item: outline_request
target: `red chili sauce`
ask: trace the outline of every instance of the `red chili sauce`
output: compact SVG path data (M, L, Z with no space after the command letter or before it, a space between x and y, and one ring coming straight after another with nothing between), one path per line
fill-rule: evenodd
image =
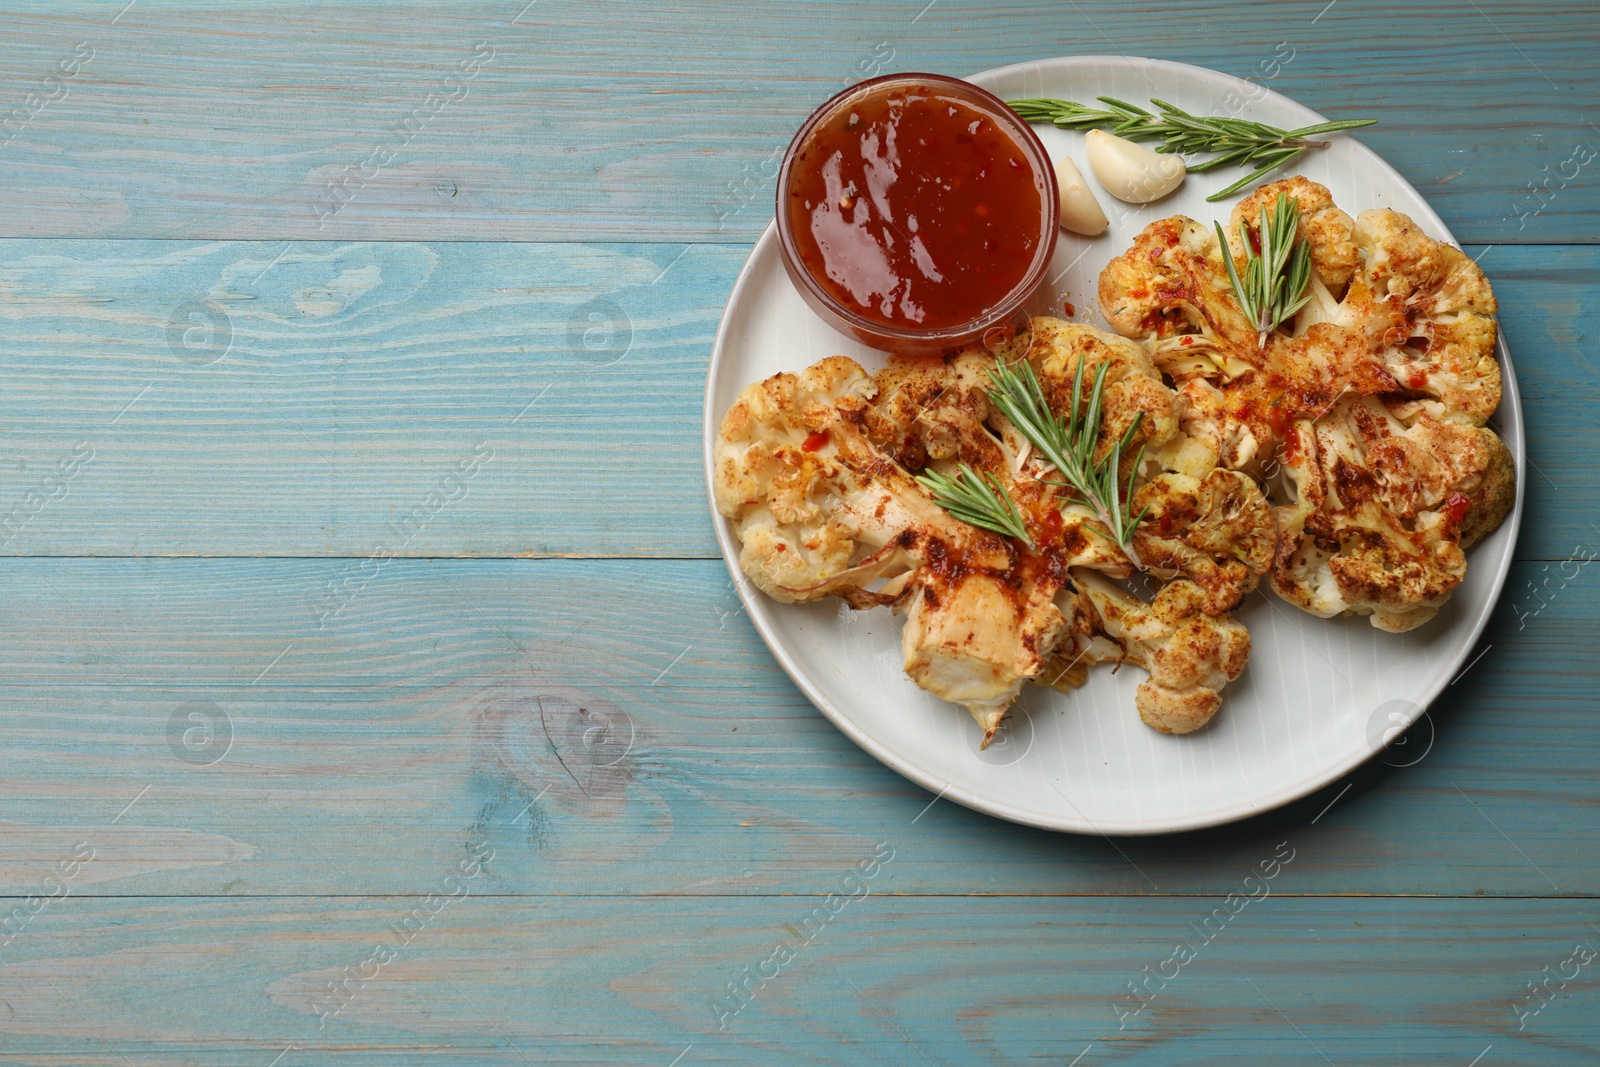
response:
M807 270L835 299L868 321L895 327L934 330L958 327L973 320L1010 295L1029 272L1040 240L1044 180L1011 133L982 108L938 88L895 85L859 96L819 123L794 159L788 187L788 209L798 255Z

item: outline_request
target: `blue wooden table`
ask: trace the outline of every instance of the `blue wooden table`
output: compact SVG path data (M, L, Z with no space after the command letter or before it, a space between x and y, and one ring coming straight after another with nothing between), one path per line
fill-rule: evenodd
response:
M65 1065L970 1064L1593 1064L1600 1061L1600 720L1597 711L1600 400L1600 13L1591 0L1235 3L750 2L11 0L0 4L0 774L0 1063ZM1519 560L1479 657L1401 748L1287 810L1200 834L1124 841L1035 832L938 801L856 750L791 687L744 618L712 539L699 462L700 400L711 339L742 258L769 216L776 155L813 106L850 80L893 70L965 73L1025 59L1092 51L1182 60L1253 78L1326 113L1379 117L1361 136L1423 192L1493 280L1527 408L1530 472ZM1231 906L1261 862L1281 864L1266 898Z

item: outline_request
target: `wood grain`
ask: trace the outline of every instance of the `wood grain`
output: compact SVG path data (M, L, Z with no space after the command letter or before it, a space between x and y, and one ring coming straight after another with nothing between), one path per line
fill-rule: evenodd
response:
M1519 564L1483 656L1450 688L1406 749L1356 775L1280 812L1210 832L1117 842L1017 828L935 799L862 753L809 705L774 664L741 613L721 561L391 561L320 628L310 606L327 583L358 572L349 560L16 560L0 574L0 751L0 820L11 824L0 891L23 896L85 835L112 856L75 894L345 895L417 892L443 857L486 842L500 855L493 891L500 894L719 895L828 892L831 870L887 835L903 847L883 891L912 894L1219 894L1287 834L1301 847L1296 892L1476 895L1596 895L1600 761L1589 654L1600 607L1594 566Z
M746 247L463 243L223 243L0 240L0 381L0 519L81 447L94 453L42 507L27 508L0 530L0 554L362 556L381 548L404 556L715 556L701 465L699 421L709 349L723 304L747 252ZM1475 247L1496 288L1527 407L1530 469L1528 511L1518 552L1529 558L1569 558L1600 540L1590 522L1600 507L1600 475L1589 459L1600 447L1588 409L1600 396L1600 358L1592 350L1600 309L1592 284L1600 253L1588 247Z
M1600 397L1597 7L1588 2L998 3L983 1L598 4L2 0L0 11L0 570L0 1063L59 1067L748 1063L1019 1064L1592 1064L1600 1055L1599 961L1560 987L1577 945L1600 950L1594 567L1600 537L1594 406ZM1216 831L1124 841L1031 831L936 800L853 747L785 679L744 618L712 539L699 461L700 406L711 340L734 277L769 214L775 156L805 113L847 81L898 69L962 74L1040 56L1146 54L1248 76L1326 113L1380 118L1362 137L1421 190L1494 281L1526 405L1530 470L1520 556L1481 654L1398 749L1296 805ZM1292 852L1262 900L1240 905L1269 862ZM1198 951L1164 987L1177 943ZM796 952L763 986L778 944ZM721 1001L749 973L753 999ZM1153 974L1141 1011L1128 986Z
M876 879L849 875L872 847L828 870L831 899L823 896L673 901L670 907L579 897L534 901L479 897L471 877L445 889L444 867L422 886L439 898L76 900L55 904L7 947L0 969L8 1011L1 1063L246 1064L452 1064L831 1064L843 1061L903 1065L994 1063L1192 1065L1237 1062L1388 1065L1467 1064L1490 1045L1497 1065L1589 1065L1600 1052L1593 1021L1600 1005L1593 962L1528 1008L1528 984L1557 973L1579 945L1598 946L1590 905L1559 901L1299 899L1290 896L1302 859L1224 899L914 899L880 895L877 885L903 861L891 842ZM737 1013L727 987L746 978L751 992ZM1145 1009L1127 988L1149 976ZM1180 944L1195 954L1180 968L1168 963Z
M18 502L80 442L94 453L60 496L16 528L4 550L10 553L364 555L381 547L406 555L706 554L712 551L696 430L709 340L743 251L684 247L478 244L247 244L12 242L0 271L0 303L9 313L0 366L7 382L0 432L0 493Z
M671 1L658 5L405 2L374 10L356 1L243 5L211 0L122 4L7 3L0 95L28 117L0 152L0 234L124 238L749 241L769 217L774 157L806 115L832 92L871 73L928 69L959 75L1013 62L1076 53L1141 55L1194 63L1255 80L1323 112L1382 120L1359 135L1427 195L1462 241L1593 241L1600 204L1595 161L1567 163L1579 146L1600 150L1592 113L1600 76L1591 54L1600 14L1587 0L1477 4L1469 0L1307 2L1267 7L1214 0L1185 4L1177 19L1163 4L818 3ZM93 55L57 98L34 110L25 101L57 91L43 80L85 46ZM478 54L491 56L469 79L446 83ZM328 182L349 182L350 196L329 193Z

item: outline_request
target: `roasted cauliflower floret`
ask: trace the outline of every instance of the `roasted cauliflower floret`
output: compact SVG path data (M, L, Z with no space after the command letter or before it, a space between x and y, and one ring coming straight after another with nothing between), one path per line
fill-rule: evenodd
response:
M1228 293L1226 267L1213 230L1183 216L1175 216L1149 224L1128 251L1110 261L1100 276L1098 289L1101 312L1119 334L1148 343L1156 365L1179 385L1196 376L1232 380L1263 363L1256 349L1257 331Z
M1260 187L1236 205L1224 230L1237 269L1243 273L1246 255L1238 233L1242 222L1254 231L1263 208L1270 213L1279 194L1287 194L1301 211L1299 233L1308 243L1314 268L1326 288L1334 292L1342 292L1351 280L1359 261L1353 219L1334 204L1327 188L1300 175Z
M907 618L901 635L905 671L920 687L945 699L966 706L983 731L982 745L986 747L1026 681L1039 678L1060 634L1063 618L1052 600L1060 583L1049 579L1021 584L994 573L982 573L947 582L936 577L914 583L904 609Z
M1124 658L1145 668L1150 675L1136 690L1135 704L1144 723L1164 733L1188 734L1206 725L1221 706L1221 690L1243 672L1251 649L1247 628L1230 617L1209 615L1204 609L1205 591L1183 579L1166 585L1148 605L1093 572L1075 568L1072 577L1078 591L1091 604L1101 632L1119 647Z
M855 362L833 356L798 374L780 374L746 389L724 418L716 449L714 489L718 509L732 520L742 544L740 566L756 586L779 601L792 602L839 596L856 608L889 605L908 616L901 636L906 669L914 681L934 694L966 706L984 729L986 743L1025 681L1040 674L1063 621L1052 601L1066 568L1038 568L1008 540L958 521L936 505L905 469L869 440L866 432L878 387ZM1029 569L1039 571L1032 581L1018 578Z
M996 356L976 346L935 359L893 356L875 378L880 388L864 423L870 440L915 475L929 469L953 476L963 462L996 478L1018 505L1036 541L1069 556L1068 565L1102 566L1126 572L1127 564L1117 547L1081 529L1088 518L1071 507L1061 490L1041 480L1036 465L1029 462L1029 444L987 400Z
M1489 429L1435 420L1425 412L1406 426L1376 397L1343 400L1332 418L1298 424L1284 452L1297 499L1277 509L1280 534L1270 582L1279 596L1315 615L1369 614L1378 628L1401 633L1429 621L1466 574L1465 548L1500 521L1514 499L1514 470L1507 447Z
M1192 578L1202 611L1225 614L1255 585L1272 560L1274 517L1259 489L1240 474L1215 469L1215 454L1186 440L1178 428L1181 403L1141 345L1087 326L1041 316L989 354L969 350L934 361L893 359L876 380L879 387L868 422L870 436L906 464L946 468L958 460L995 474L1020 506L1048 567L1084 566L1122 578L1133 571L1120 549L1092 528L1092 512L1070 492L1053 485L1054 473L1029 454L1028 444L987 401L988 369L995 361L1031 363L1052 408L1061 413L1071 405L1074 375L1091 381L1103 366L1106 371L1098 451L1103 456L1136 423L1132 444L1145 448L1146 468L1158 472L1137 494L1134 511L1151 504L1150 519L1136 532L1135 545L1151 554L1139 564L1160 578ZM906 639L937 659L906 661L914 676L937 669L947 691L965 693L992 688L988 679L1001 658L987 647L969 661L962 650L966 632L949 641L908 621ZM1076 654L1087 649L1121 660L1123 648L1082 620L1099 618L1083 600L1069 645L1071 657L1055 656L1035 680L1059 687L1081 683L1094 656ZM1005 598L971 583L964 595L974 614L984 614L983 597ZM1122 479L1134 474L1136 450L1126 454Z
M863 369L846 357L829 357L797 375L783 373L747 388L725 416L716 448L715 496L719 511L733 520L742 545L740 567L762 591L783 602L809 601L837 594L865 606L888 602L866 586L915 566L897 540L908 529L948 540L954 548L984 550L983 566L1002 566L1009 559L1002 545L950 517L922 492L909 475L874 450L859 431L865 407L877 387Z
M1500 371L1494 357L1494 298L1480 270L1457 249L1427 237L1409 218L1392 211L1368 211L1352 222L1319 184L1297 177L1264 186L1235 209L1225 251L1192 221L1178 216L1153 224L1100 277L1102 309L1119 331L1152 347L1156 363L1177 383L1182 434L1216 456L1217 464L1261 481L1279 504L1271 585L1280 595L1313 614L1367 613L1381 629L1406 630L1430 619L1465 574L1464 548L1496 527L1515 501L1513 466L1502 441L1482 425L1500 402ZM1313 299L1286 331L1259 338L1243 322L1221 255L1244 259L1238 225L1245 222L1253 240L1260 209L1290 195L1302 212L1299 234L1311 247Z
M797 374L780 374L746 388L724 418L716 449L714 493L718 511L732 519L742 546L739 565L763 593L787 603L828 595L817 591L825 581L848 569L857 553L857 533L848 517L830 504L840 493L840 480L848 475L833 456L818 453L837 417L836 402L843 396L871 394L872 382L861 367L845 357L832 357ZM883 537L868 542L874 550L888 540Z
M1257 484L1238 472L1214 469L1203 480L1179 473L1161 473L1135 492L1133 511L1149 510L1134 536L1135 548L1148 572L1165 580L1184 576L1205 592L1204 611L1215 616L1231 610L1254 588L1273 560L1277 520Z
M1186 407L1182 397L1165 384L1146 350L1141 345L1087 326L1054 319L1034 319L1030 332L1016 343L1033 362L1053 409L1064 410L1071 404L1071 383L1081 364L1085 381L1107 365L1099 454L1105 455L1130 426L1139 423L1119 476L1125 481L1144 448L1141 476L1149 479L1136 491L1130 512L1152 509L1134 533L1133 545L1142 568L1163 579L1187 577L1207 590L1207 610L1217 615L1233 608L1256 584L1271 562L1275 518L1258 488L1242 475L1216 470L1216 447L1182 432L1180 422ZM1087 565L1122 578L1127 571L1074 559L1073 565Z
M1437 417L1482 425L1500 405L1501 374L1495 355L1497 302L1479 266L1457 248L1428 238L1411 219L1392 210L1365 211L1356 222L1356 237L1365 265L1360 284L1344 301L1366 320L1364 330L1377 344L1391 375Z
M1087 387L1103 364L1107 366L1097 456L1105 456L1135 421L1140 423L1130 446L1160 447L1175 438L1179 431L1174 393L1163 381L1145 349L1118 336L1084 325L1049 317L1038 317L1010 344L996 348L996 357L1009 363L1024 358L1032 363L1052 409L1061 413L1070 407L1074 375L1081 363L1083 370L1083 396L1079 403L1087 402Z
M937 359L893 357L875 377L877 394L867 413L865 428L869 440L909 471L917 472L938 461L963 461L981 469L999 473L1011 458L1000 440L984 426L990 414L987 392L994 358L980 349L968 349Z

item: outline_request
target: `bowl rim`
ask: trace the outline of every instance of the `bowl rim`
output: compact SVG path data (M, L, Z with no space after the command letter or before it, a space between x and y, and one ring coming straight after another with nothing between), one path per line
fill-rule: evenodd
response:
M893 351L899 346L920 351L935 347L953 348L972 341L1019 312L1038 289L1048 271L1059 235L1059 190L1052 159L1037 133L998 96L967 80L946 75L915 71L883 75L855 83L828 98L803 122L786 149L776 180L774 212L780 255L792 281L842 323L846 332L872 347ZM938 329L914 329L883 323L859 314L823 287L800 258L784 202L798 151L817 127L851 100L894 84L935 86L980 106L1004 126L1042 177L1040 240L1028 269L1005 296L965 323Z

